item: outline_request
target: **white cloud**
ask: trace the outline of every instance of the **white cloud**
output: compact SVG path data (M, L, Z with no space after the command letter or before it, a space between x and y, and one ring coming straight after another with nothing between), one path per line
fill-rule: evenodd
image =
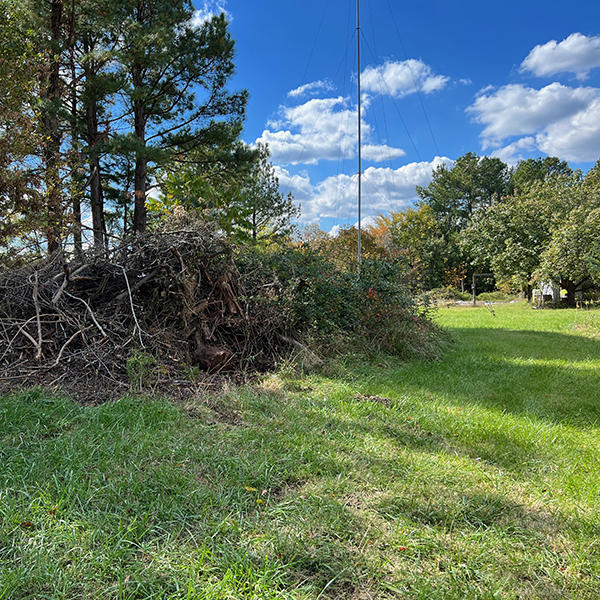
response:
M296 202L301 204L312 199L314 191L309 175L305 172L295 173L291 174L288 170L278 165L274 165L274 170L279 182L280 191L286 195L290 192L292 193Z
M533 151L537 148L535 138L529 136L520 139L502 148L496 150L492 152L492 156L499 158L504 162L510 165L515 165L522 159L526 158L525 154Z
M539 90L516 84L507 85L495 91L490 90L479 96L466 111L472 114L475 122L486 125L481 135L483 140L482 145L484 149L502 144L503 140L511 136L532 135L549 126L572 118L589 107L600 95L600 90L593 88L571 88L555 82Z
M367 67L362 73L362 89L367 92L391 96L397 98L402 98L417 91L421 91L425 93L431 93L443 89L450 78L439 75L434 75L432 69L420 60L410 59L402 62L395 62L389 61L382 65L374 67Z
M433 161L408 164L397 169L372 167L367 168L364 173L362 199L363 208L362 212L364 219L393 210L404 209L417 197L415 186L426 186L430 183L433 170L442 164L450 166L454 163L446 157L436 157ZM342 175L329 177L314 187L312 197L302 202L302 222L328 217L344 219L357 213L357 176Z
M336 98L313 99L294 108L286 107L280 109L280 119L270 121L256 143L265 143L269 145L274 162L286 164L307 164L316 165L321 160L347 160L356 158L358 141L357 120L357 111L348 98L338 97ZM363 156L366 161L379 162L397 158L405 155L404 150L386 145L377 145L368 143L373 129L364 119L366 108L363 107L362 134L364 143Z
M497 90L487 89L466 111L472 114L475 122L486 125L481 134L483 149L495 148L492 154L510 163L524 157L524 153L539 151L571 161L593 162L600 156L600 89L592 87L571 88L555 82L539 90L515 84L505 86ZM519 137L505 146L505 140Z
M226 0L204 0L202 8L195 11L192 20L192 26L196 28L200 27L214 15L218 15L222 13L225 13L229 21L233 20L232 16L225 8L227 3Z
M329 92L335 89L334 85L328 80L320 80L306 84L288 92L287 96L292 98L299 97L309 95L313 95L318 92L321 91Z
M537 147L543 152L549 155L556 155L571 161L582 162L595 162L600 156L600 92L598 97L585 108L571 117L552 124L536 136Z
M366 144L362 146L362 156L364 160L375 162L383 162L407 155L405 151L399 148L396 148L385 145L376 145Z
M271 122L270 126L280 131L264 130L257 142L269 144L274 162L293 164L316 164L321 160L334 160L354 157L357 140L357 113L355 108L350 106L349 99L341 97L335 98L313 99L295 108L286 107L281 109L281 120L275 123ZM364 126L366 136L371 131L366 122Z
M376 220L375 216L367 216L363 218L361 218L361 226L364 228L372 226L376 224ZM354 225L354 227L358 227L358 221L356 221Z
M577 78L581 80L586 79L589 73L593 68L600 67L600 36L587 37L580 33L574 33L559 43L553 40L545 44L536 46L525 59L520 66L520 72L530 72L539 77L551 76L563 72L568 72L576 74Z

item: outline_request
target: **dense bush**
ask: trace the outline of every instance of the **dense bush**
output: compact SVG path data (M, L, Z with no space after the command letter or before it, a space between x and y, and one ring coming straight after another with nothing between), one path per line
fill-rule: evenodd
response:
M258 250L241 255L236 262L249 289L258 290L263 300L279 308L286 321L285 327L288 332L323 352L328 350L384 352L405 358L418 357L434 358L438 351L440 332L431 320L428 309L415 303L407 291L405 266L401 261L367 260L362 263L360 276L353 272L341 269L321 253L306 248L285 248L267 252ZM254 303L262 299L253 297Z

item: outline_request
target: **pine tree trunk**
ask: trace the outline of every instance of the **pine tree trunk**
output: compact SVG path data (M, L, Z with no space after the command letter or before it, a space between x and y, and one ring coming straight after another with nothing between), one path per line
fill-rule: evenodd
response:
M147 157L138 155L136 158L134 182L134 205L133 232L143 232L146 228L146 205L145 207L146 195Z
M52 0L51 9L51 21L52 41L56 47L53 50L47 84L44 96L45 104L43 111L42 122L46 141L43 153L45 168L45 180L47 192L47 224L46 233L48 254L53 254L59 250L63 226L63 202L59 170L60 164L60 156L61 138L58 115L58 104L60 100L60 54L59 49L61 33L63 4L61 0Z
M98 252L105 250L107 245L102 182L101 177L101 169L98 145L101 139L98 128L98 102L96 97L90 99L86 109L86 123L87 139L89 150L89 159L91 172L89 184L94 246ZM97 66L91 61L85 66L85 75L86 79L89 83L97 73ZM84 42L84 52L89 55L91 48L87 38Z
M134 182L134 205L133 232L143 232L146 228L146 206L147 158L145 148L146 142L145 138L146 118L145 108L143 102L137 101L134 106L135 133L138 143L136 151ZM140 66L135 65L133 71L133 81L135 89L141 90L143 85Z
M80 258L83 253L82 224L81 202L78 194L75 194L72 201L73 219L74 224L73 231L73 237L74 249L76 257Z
M97 111L96 101L93 101L87 108L86 113L87 135L90 152L90 165L91 169L90 180L90 201L92 216L92 224L95 250L101 251L106 248L106 229L104 217L104 212L103 193L100 170L101 168L97 145L100 137L98 132Z
M77 87L74 83L77 79L76 67L73 49L71 46L70 62L72 83L71 88L71 143L72 147L71 164L72 196L73 241L75 256L80 259L83 254L82 219L80 187L81 182L79 175L80 157L81 153L79 145L77 122L78 122L78 100Z

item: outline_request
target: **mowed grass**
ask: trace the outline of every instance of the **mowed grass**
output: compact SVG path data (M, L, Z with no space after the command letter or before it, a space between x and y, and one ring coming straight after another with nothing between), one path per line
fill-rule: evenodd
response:
M184 599L234 598L329 599L596 599L600 597L600 354L598 314L570 310L536 311L519 304L496 306L494 317L483 306L443 309L438 320L452 332L455 342L441 362L403 364L388 360L340 365L333 376L298 376L286 371L216 397L201 396L184 406L172 402L131 398L97 407L85 407L35 391L0 399L0 599Z

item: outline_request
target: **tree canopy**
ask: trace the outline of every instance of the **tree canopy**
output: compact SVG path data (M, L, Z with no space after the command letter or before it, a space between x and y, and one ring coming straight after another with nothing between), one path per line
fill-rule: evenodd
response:
M598 257L597 242L600 233L598 211L600 207L599 164L590 170L585 177L553 159L545 161L546 165L559 165L558 169L545 169L543 160L527 162L526 170L534 169L534 174L526 185L516 186L514 193L476 216L462 234L462 243L474 266L488 266L498 277L522 289L530 289L534 283L542 281L560 283L568 292L569 303L574 304L576 290L594 281L593 266Z
M279 191L279 181L270 160L270 152L267 146L250 147L232 136L228 143L222 143L209 151L214 155L209 157L204 149L191 155L191 160L163 173L162 194L158 201L151 204L159 210L177 205L202 212L211 220L219 224L221 230L243 243L272 241L290 236L294 230L293 219L300 217L300 208L294 204L292 194L285 196ZM209 158L210 168L206 169L206 159Z
M0 69L7 88L0 101L0 116L4 133L0 146L0 193L9 225L2 228L0 241L10 245L10 237L27 226L36 233L38 253L44 248L51 253L72 243L81 252L85 215L90 213L95 246L100 250L107 244L107 222L126 231L143 231L147 225L147 203L150 193L161 183L157 178L180 165L193 163L206 174L220 170L226 153L229 170L237 164L257 162L259 153L243 149L240 140L248 92L228 90L234 70L235 47L225 14L216 15L198 25L193 21L194 7L190 0L175 0L166 3L159 0L82 0L73 4L57 0L28 0L24 3L2 0L3 39L0 43ZM14 176L27 169L27 177Z
M451 233L464 229L475 210L490 206L509 191L511 171L508 166L498 158L480 157L475 153L469 152L456 160L452 168L441 165L433 172L431 182L428 187L417 186L417 192L422 204L428 205L433 211L444 233Z

